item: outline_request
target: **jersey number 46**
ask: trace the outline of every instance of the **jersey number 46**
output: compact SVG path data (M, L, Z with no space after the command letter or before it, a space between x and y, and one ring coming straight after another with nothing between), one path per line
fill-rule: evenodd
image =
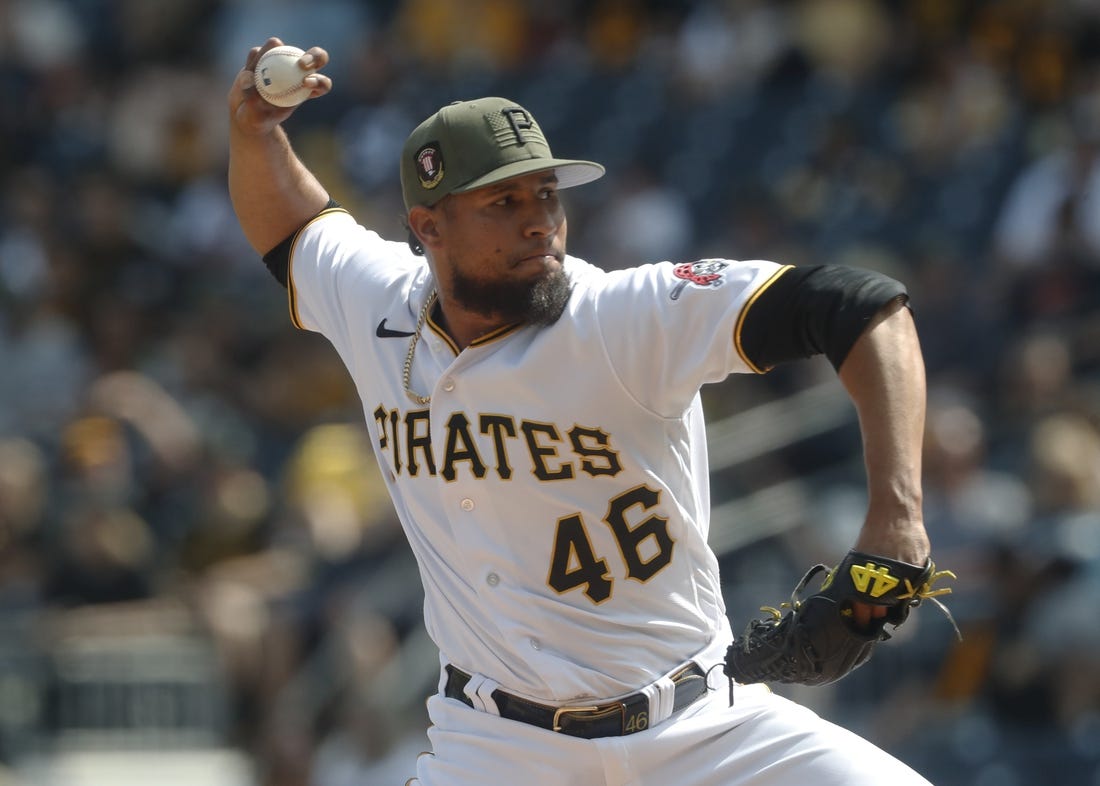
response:
M626 568L625 577L645 583L670 563L675 543L668 532L668 519L655 515L646 516L633 527L627 518L639 507L643 513L658 505L660 492L643 485L631 489L611 499L603 522L613 533ZM580 512L558 519L548 579L548 584L560 594L584 586L584 594L597 605L610 598L614 582L607 561L595 554L584 519Z

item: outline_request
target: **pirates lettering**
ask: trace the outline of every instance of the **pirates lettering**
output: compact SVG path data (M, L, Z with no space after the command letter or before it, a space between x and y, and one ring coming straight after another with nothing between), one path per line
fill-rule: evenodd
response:
M489 413L474 415L455 411L444 422L444 432L433 439L428 409L403 411L379 406L373 412L377 443L395 475L413 477L441 475L446 481L453 481L462 475L479 479L489 477L508 480L524 468L542 481L568 480L580 476L594 477L618 475L623 470L619 452L612 447L611 436L600 428L578 425L562 428L554 424ZM435 453L437 446L442 446L441 456Z

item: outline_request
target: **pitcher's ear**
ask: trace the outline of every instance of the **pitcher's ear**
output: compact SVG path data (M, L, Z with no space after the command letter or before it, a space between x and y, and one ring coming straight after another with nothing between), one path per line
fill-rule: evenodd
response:
M411 237L410 243L414 237L422 248L431 246L438 243L440 235L435 213L429 208L421 206L415 206L408 212L407 222Z

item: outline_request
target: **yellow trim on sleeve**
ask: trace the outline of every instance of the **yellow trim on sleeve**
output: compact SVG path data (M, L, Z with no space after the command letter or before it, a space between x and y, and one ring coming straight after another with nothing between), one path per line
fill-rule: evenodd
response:
M307 330L301 321L298 312L297 303L298 299L293 280L293 263L296 244L302 232L320 218L330 214L338 212L347 213L346 209L339 207L334 207L323 210L300 227L294 234L291 244L291 249L288 256L287 279L288 303L291 322L296 329Z
M755 291L742 308L735 325L733 339L735 348L743 362L756 374L765 374L770 368L761 369L745 354L741 342L741 332L747 313L763 292L789 270L793 268L793 265L785 265L778 270Z

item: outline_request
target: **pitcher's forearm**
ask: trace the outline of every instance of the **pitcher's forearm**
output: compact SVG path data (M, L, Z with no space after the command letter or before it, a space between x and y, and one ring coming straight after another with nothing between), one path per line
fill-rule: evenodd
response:
M286 134L280 126L264 136L248 136L232 125L230 135L231 139L228 178L230 194L234 209L248 241L258 253L265 254L323 208L329 199L327 192L294 153Z
M926 383L922 356L910 312L899 304L891 307L860 337L840 370L840 376L858 411L862 434L869 495L868 517L858 545L862 549L920 563L927 554L928 544L923 525L921 477L926 398Z
M251 49L227 96L229 127L229 161L228 182L232 203L246 238L258 253L265 254L294 232L326 205L329 198L325 190L295 154L282 124L298 107L280 107L267 102L256 91L254 81L256 64L263 53L282 44L281 39L271 37L262 45ZM317 71L328 63L328 53L321 47L310 47L298 60L304 86L310 87L310 98L323 97L331 88L331 79Z

